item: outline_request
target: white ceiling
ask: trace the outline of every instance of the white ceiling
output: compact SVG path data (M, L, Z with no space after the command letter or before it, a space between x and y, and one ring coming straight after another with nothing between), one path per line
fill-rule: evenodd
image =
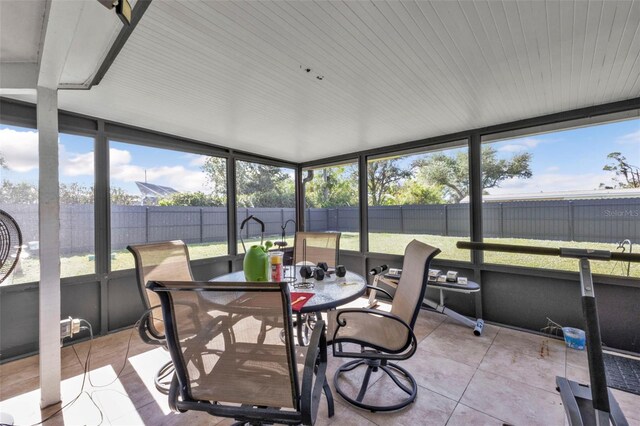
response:
M319 2L245 1L172 1L154 0L101 84L90 91L62 91L59 96L60 108L207 142L299 162L636 97L640 97L640 1L458 1Z
M41 39L41 35L45 14L45 0L0 0L0 57L3 62L18 62L22 63L27 62L34 63L38 61Z
M82 12L69 51L61 76L60 87L88 87L93 78L122 28L122 23L114 12L107 9L96 0L84 0L78 3L83 3Z
M61 88L85 88L89 86L122 27L122 23L113 10L109 10L95 0L0 0L0 61L3 83L7 80L15 81L17 76L8 76L12 71L19 74L29 69L25 67L9 67L3 65L27 64L33 66L34 76L43 71L42 59L49 45L51 60L61 64L59 74L56 72L54 84ZM35 89L35 81L32 87L22 87L22 89ZM44 70L52 65L45 63ZM7 88L3 85L0 92ZM43 81L36 83L42 85Z

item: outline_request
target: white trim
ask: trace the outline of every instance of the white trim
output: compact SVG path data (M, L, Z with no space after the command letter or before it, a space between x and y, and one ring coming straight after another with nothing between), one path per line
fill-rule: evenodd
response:
M61 302L60 277L60 241L58 155L58 114L57 89L38 87L37 117L39 142L39 237L40 273L39 296L39 335L41 407L43 408L59 402L61 398L60 390L61 372L60 328Z

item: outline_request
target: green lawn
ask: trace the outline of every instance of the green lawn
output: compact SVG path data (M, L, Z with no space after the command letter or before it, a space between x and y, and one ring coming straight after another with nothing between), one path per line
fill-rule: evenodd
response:
M541 268L573 271L578 272L578 260L574 259L557 257L491 252L485 252L485 263L505 264ZM603 250L616 251L617 244L582 242L571 242L540 240L534 240L510 238L488 238L484 242L520 245L531 245L554 248L562 247L569 248L598 249ZM622 262L602 261L590 261L592 273L597 274L621 276L627 276L626 272L627 264ZM631 263L630 276L638 278L640 275L640 263Z
M369 251L376 252L403 255L406 246L414 239L418 240L440 249L441 253L437 257L448 259L470 262L470 252L467 250L461 250L456 248L456 242L460 240L468 240L468 238L458 237L427 235L395 234L389 233L373 233L369 235Z
M468 240L468 238L430 235L413 235L377 233L370 234L369 243L371 252L382 252L394 254L403 254L404 248L414 238L441 249L442 253L438 256L439 258L465 261L470 261L470 251L457 249L455 245L458 240ZM578 272L578 260L558 257L490 252L485 252L485 263L520 266ZM597 249L615 251L616 244L581 242L571 242L509 238L487 238L484 242L531 246L540 246L553 248L564 247ZM608 275L626 276L626 265L619 262L597 261L591 261L592 273ZM640 277L640 263L631 263L630 276L635 277Z
M369 237L370 251L402 255L407 244L414 238L437 247L442 251L438 258L466 261L470 260L469 251L457 249L455 245L458 240L467 240L466 238L431 235L417 235L382 233L372 233ZM571 271L577 271L578 260L547 256L537 256L486 252L484 262L489 263ZM615 250L616 245L603 243L569 242L507 238L503 239L493 238L484 241L508 244L545 246L546 247L570 247ZM88 255L76 255L61 258L62 277L67 277L94 273L95 263ZM4 284L16 284L37 281L39 277L39 262L36 257L21 259L21 269L14 273L13 279L9 278ZM189 245L190 258L194 260L219 256L228 254L226 241L217 243L193 244ZM592 261L592 273L621 276L626 275L626 266L618 262ZM133 257L128 251L123 250L112 253L112 270L130 269L134 267ZM341 233L341 249L359 251L359 233ZM631 264L631 277L640 277L640 263ZM259 242L259 237L244 241L248 247ZM288 245L293 246L293 235L287 238ZM279 240L278 236L264 237L273 241ZM242 245L238 243L238 252L243 253Z

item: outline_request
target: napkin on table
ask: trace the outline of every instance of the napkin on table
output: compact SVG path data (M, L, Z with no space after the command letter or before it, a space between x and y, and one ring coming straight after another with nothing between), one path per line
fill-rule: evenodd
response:
M292 311L299 311L314 295L314 293L306 292L291 292L290 297L292 305ZM300 299L304 297L301 301Z

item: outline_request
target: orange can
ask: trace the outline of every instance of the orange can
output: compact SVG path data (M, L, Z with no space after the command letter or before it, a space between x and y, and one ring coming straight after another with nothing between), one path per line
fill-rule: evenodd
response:
M284 253L280 251L270 252L271 274L271 282L282 282L284 279L284 274L283 263Z

